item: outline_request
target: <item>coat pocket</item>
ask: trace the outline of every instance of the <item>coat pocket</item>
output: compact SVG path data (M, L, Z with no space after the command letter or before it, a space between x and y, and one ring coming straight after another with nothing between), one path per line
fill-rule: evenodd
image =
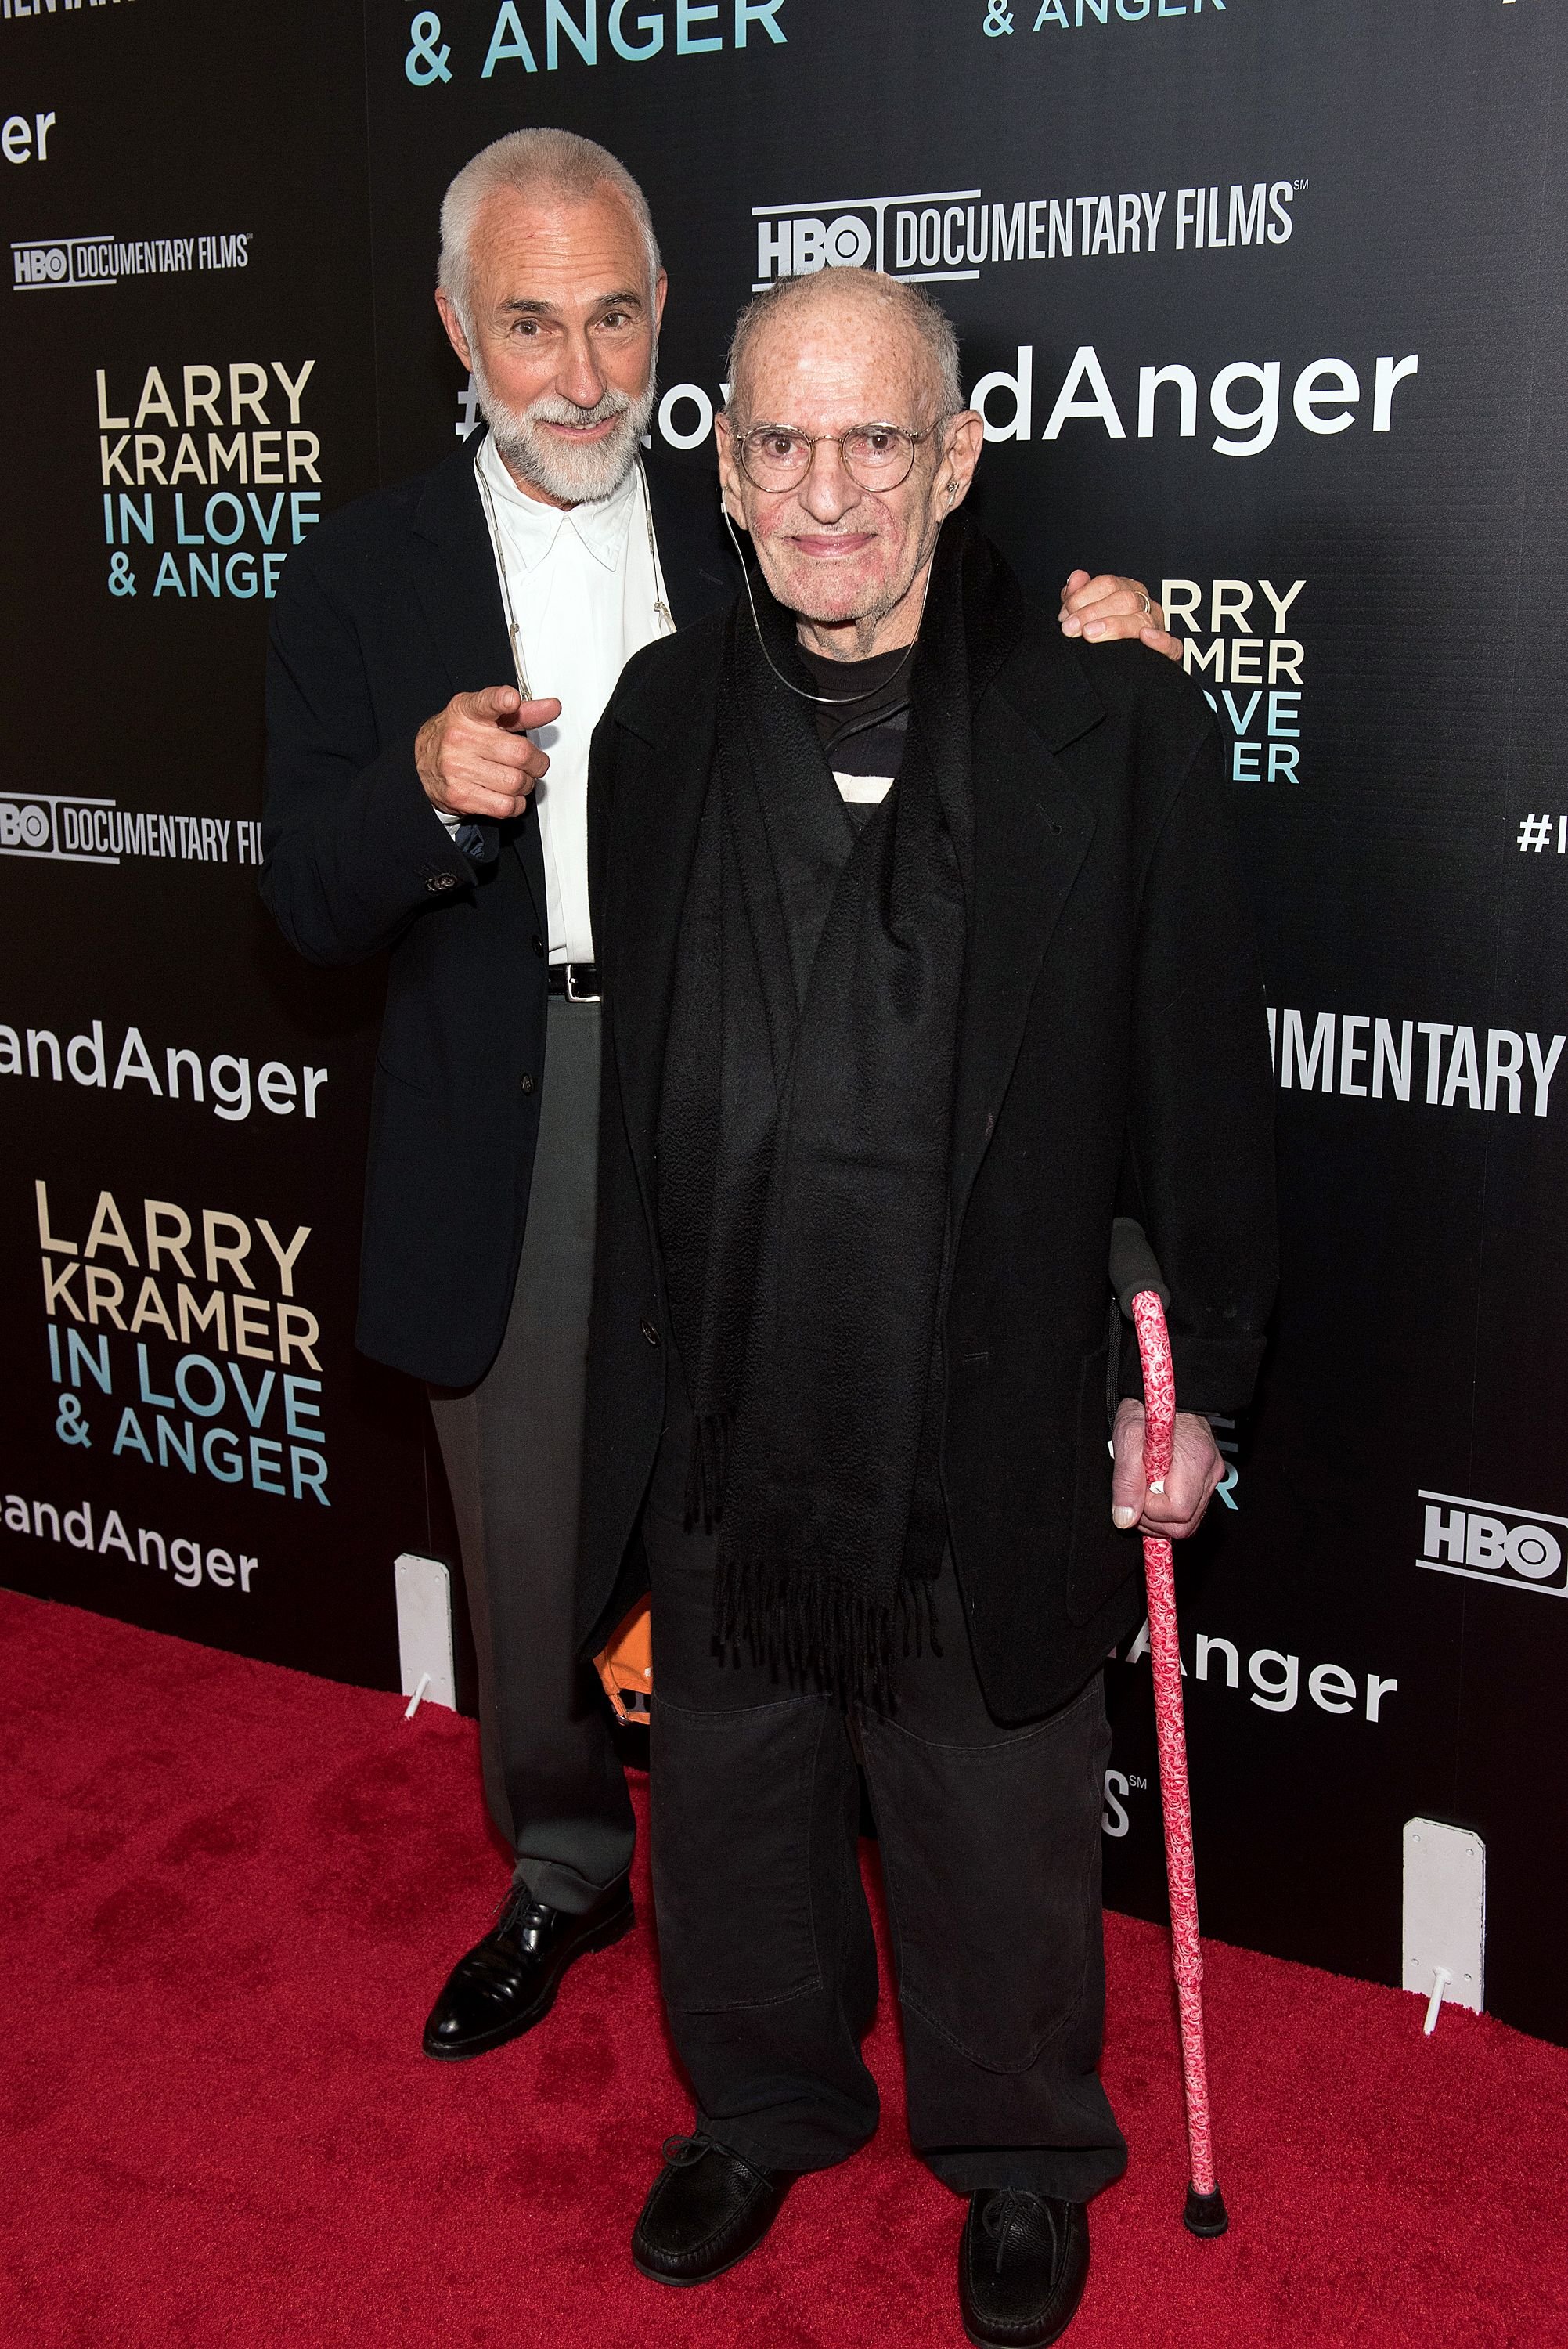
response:
M1119 1533L1111 1523L1111 1464L1107 1406L1108 1346L1104 1344L1082 1360L1078 1410L1078 1450L1067 1595L1068 1614L1074 1624L1088 1624L1141 1566L1141 1543L1136 1532Z
M426 1098L432 1096L433 1089L428 1081L391 1063L383 1052L377 1051L376 1068L379 1077Z

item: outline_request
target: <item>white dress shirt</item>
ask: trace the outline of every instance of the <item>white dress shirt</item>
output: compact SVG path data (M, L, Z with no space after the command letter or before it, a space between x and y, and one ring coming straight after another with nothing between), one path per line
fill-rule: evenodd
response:
M487 434L476 467L488 488L505 556L506 580L530 698L557 698L562 711L555 724L534 730L532 738L550 757L550 771L536 790L546 884L550 959L556 963L594 960L587 888L586 789L590 739L628 657L666 629L659 610L665 593L653 550L640 464L607 499L562 510L520 492Z

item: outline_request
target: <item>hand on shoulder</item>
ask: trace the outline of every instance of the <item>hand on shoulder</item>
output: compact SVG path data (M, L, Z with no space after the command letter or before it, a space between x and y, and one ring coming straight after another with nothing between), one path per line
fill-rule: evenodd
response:
M1162 607L1140 580L1115 574L1090 574L1080 569L1073 572L1062 589L1058 619L1063 635L1092 645L1134 638L1175 662L1182 659L1181 645L1165 627Z

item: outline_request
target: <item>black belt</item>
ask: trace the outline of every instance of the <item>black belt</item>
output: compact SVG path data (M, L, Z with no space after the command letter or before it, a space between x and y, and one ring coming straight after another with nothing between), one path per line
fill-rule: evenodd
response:
M596 965L592 963L566 963L550 966L547 991L551 997L578 1002L598 1002L601 999L600 980Z

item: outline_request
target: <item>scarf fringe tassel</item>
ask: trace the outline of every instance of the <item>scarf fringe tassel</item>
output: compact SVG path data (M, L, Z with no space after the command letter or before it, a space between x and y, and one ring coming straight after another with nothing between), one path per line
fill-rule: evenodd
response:
M726 1556L722 1546L715 1587L715 1640L724 1653L746 1649L755 1665L765 1662L794 1682L808 1680L851 1702L885 1713L896 1710L896 1667L902 1656L943 1655L937 1619L934 1574L903 1577L891 1606L815 1575L791 1574L786 1566L757 1570ZM734 1428L732 1412L694 1416L684 1497L686 1527L711 1535L720 1526Z
M934 1577L903 1578L892 1607L815 1575L758 1571L725 1556L722 1549L715 1586L714 1640L727 1654L745 1648L754 1665L767 1664L793 1682L809 1682L836 1695L845 1707L855 1703L884 1715L896 1712L897 1665L902 1656L941 1655Z

